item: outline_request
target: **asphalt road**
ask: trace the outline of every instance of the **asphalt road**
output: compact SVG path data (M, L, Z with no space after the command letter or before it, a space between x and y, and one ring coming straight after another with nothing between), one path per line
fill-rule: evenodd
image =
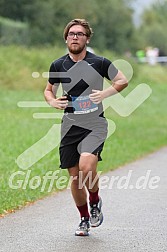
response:
M129 252L133 251L140 252L162 252L167 252L167 146L158 151L132 163L104 175L103 180L101 178L101 187L107 187L100 190L103 201L104 222L100 227L92 229L89 237L75 237L74 233L79 221L79 215L75 207L69 190L64 191L38 201L34 204L12 214L0 219L0 252L36 252L41 251L49 252L53 251L60 252L78 252L82 251L101 252Z

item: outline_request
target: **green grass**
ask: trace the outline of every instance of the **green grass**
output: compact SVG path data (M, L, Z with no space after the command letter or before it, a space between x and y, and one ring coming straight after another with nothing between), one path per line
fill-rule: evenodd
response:
M0 87L1 86L11 89L41 90L41 84L44 88L44 84L46 81L41 77L42 73L48 71L51 62L58 57L62 56L65 52L65 48L50 47L40 48L28 48L13 46L0 46L0 66L1 64L0 73ZM32 72L40 72L40 77L36 79L32 79Z
M18 156L37 141L47 134L49 130L55 122L55 119L42 120L33 118L33 113L38 112L55 112L54 108L21 108L17 106L17 102L26 100L43 101L43 89L47 81L41 78L33 79L30 74L34 71L38 71L41 73L48 70L48 67L51 61L62 53L63 49L56 52L55 48L47 48L38 50L34 48L28 49L13 47L0 48L0 54L5 60L1 72L2 77L1 81L0 104L1 123L0 126L0 189L0 214L22 207L28 202L32 202L49 194L48 190L49 183L46 184L45 191L40 192L42 184L34 190L28 185L24 188L12 189L9 186L9 178L14 172L21 171L25 174L16 176L14 181L15 185L20 181L24 181L27 172L19 168L15 162ZM167 144L167 115L166 111L167 103L166 95L167 91L167 85L166 68L161 66L151 67L147 65L139 65L133 64L134 71L134 75L124 95L128 94L131 90L139 84L144 82L150 85L152 89L152 95L135 111L129 117L121 117L112 110L108 109L106 112L106 116L114 121L117 127L115 133L107 140L102 154L103 162L99 163L98 169L104 172L111 170L140 158L148 153L152 152ZM58 148L57 147L28 169L31 171L29 182L35 176L41 177L41 181L48 171L54 171L59 169L59 161ZM53 187L52 192L57 191L56 182ZM67 175L67 171L62 171L60 175ZM55 131L55 137L59 133Z

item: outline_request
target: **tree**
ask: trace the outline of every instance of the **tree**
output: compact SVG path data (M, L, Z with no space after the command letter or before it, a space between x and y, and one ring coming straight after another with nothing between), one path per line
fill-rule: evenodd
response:
M132 13L131 9L127 6L126 1L122 0L107 0L103 1L99 0L93 0L81 1L78 5L78 0L73 0L72 3L73 3L72 8L70 8L71 2L65 0L66 4L69 3L68 7L69 9L69 17L70 19L79 17L87 19L90 23L95 33L92 39L91 45L98 48L102 50L105 48L119 52L123 52L130 47L130 41L134 31L134 27L132 21Z
M103 1L99 0L87 0L83 1L73 0L46 0L9 0L6 4L5 0L0 0L0 6L1 8L0 15L16 20L20 20L28 23L30 32L31 44L62 44L62 36L64 27L71 19L78 18L84 18L89 21L95 33L92 39L91 46L96 47L101 50L106 49L112 50L118 52L123 52L131 47L133 43L132 41L134 37L134 28L132 20L132 12L128 5L129 0L107 0Z
M166 28L167 20L167 2L165 1L160 1L162 2L158 2L151 7L150 9L145 11L143 15L143 21L139 29L139 33L142 34L143 38L144 45L147 46L152 46L157 47L162 51L167 54L167 43L166 45L167 37L167 33L165 32Z
M26 1L28 0L7 0L9 1L4 0L0 0L0 16L9 18L16 21L25 21L26 19L27 10L26 12L27 5L33 5L34 0L33 2L33 0Z

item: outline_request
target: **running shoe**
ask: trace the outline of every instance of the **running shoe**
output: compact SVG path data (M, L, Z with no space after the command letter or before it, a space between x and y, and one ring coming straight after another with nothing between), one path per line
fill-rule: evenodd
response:
M99 202L96 204L90 204L90 221L91 227L97 227L102 224L103 220L103 215L101 210L102 204L102 200L99 196Z
M76 236L88 236L89 234L90 227L89 218L83 217L82 216L81 221L75 233Z

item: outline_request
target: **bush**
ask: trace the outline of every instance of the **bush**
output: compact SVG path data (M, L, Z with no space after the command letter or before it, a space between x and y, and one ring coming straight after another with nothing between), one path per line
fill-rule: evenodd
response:
M29 30L28 24L22 22L14 21L13 20L1 17L0 18L0 43L4 45L17 44L23 45L21 44L27 45L30 43Z

